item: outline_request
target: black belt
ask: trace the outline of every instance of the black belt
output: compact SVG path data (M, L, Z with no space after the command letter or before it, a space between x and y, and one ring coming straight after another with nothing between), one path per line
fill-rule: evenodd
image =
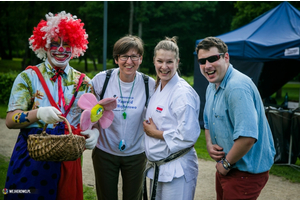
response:
M181 157L190 151L194 146L187 148L179 151L170 155L166 158L158 161L153 161L153 162L148 160L146 168L144 174L144 190L143 199L146 200L148 199L147 194L146 179L146 175L149 169L154 168L154 175L152 183L152 189L150 195L150 200L155 200L156 195L156 191L158 180L159 170L159 166L174 160L179 158Z

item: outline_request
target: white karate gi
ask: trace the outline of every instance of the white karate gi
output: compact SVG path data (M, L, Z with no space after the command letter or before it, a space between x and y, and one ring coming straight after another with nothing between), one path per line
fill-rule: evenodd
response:
M200 128L198 119L200 106L200 100L198 95L192 87L176 73L161 91L161 85L159 85L150 100L146 114L146 119L152 118L158 130L163 131L164 140L154 138L146 135L145 138L145 151L147 158L151 161L157 161L166 158L171 154L194 145L200 134ZM175 160L160 166L157 191L160 191L163 184L167 184L173 180L173 178L179 178L183 176L181 180L188 184L193 184L185 192L193 200L197 180L198 170L198 161L195 149L193 147L187 154ZM182 191L182 183L176 186L172 186L174 193L178 190ZM152 179L153 177L153 167L148 171L147 176ZM176 199L184 199L186 200L187 195L182 195L182 198L176 196ZM170 190L166 190L170 195ZM162 198L165 195L161 194ZM159 197L157 194L157 200Z

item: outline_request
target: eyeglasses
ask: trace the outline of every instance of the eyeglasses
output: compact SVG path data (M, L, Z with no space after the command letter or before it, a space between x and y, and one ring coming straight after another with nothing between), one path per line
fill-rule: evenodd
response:
M124 55L119 55L120 60L125 61L127 61L129 57L130 57L132 61L137 61L141 58L140 57L139 55L130 55L132 56Z
M212 63L220 59L221 55L224 55L224 53L219 53L221 54L210 56L210 57L198 59L198 63L201 65L207 64L206 63L206 61L209 61L207 62Z

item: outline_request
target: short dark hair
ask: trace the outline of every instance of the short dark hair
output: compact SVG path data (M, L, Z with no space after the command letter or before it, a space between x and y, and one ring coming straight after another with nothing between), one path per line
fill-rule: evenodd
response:
M196 52L198 55L198 51L201 49L207 50L207 51L212 47L216 47L218 49L219 53L224 53L228 52L228 48L226 44L220 39L215 37L207 37L200 42L199 42L196 48Z
M116 59L117 59L119 55L127 53L132 48L136 50L139 55L143 56L144 50L143 43L142 39L136 36L128 35L126 35L118 40L114 45L113 50L113 58Z

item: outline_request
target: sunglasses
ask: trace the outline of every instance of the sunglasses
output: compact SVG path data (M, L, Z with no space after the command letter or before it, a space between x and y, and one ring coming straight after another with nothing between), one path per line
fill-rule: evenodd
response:
M206 61L209 61L207 62L212 63L220 59L221 55L224 55L224 53L219 53L221 54L210 56L210 57L198 59L198 63L201 65L207 64L206 63Z

